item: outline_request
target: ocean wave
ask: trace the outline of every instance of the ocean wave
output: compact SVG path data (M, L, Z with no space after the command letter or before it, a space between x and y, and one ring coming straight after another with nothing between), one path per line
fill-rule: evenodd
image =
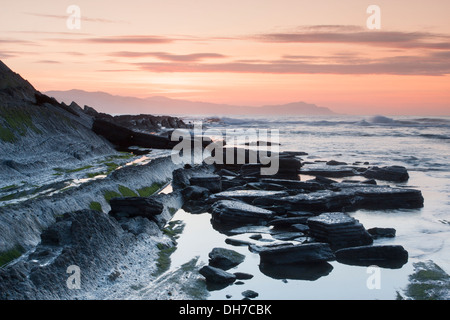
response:
M383 128L403 128L407 127L414 128L450 128L450 119L442 118L419 118L399 117L397 118L380 115L370 117L346 116L310 117L286 117L288 116L257 118L259 117L224 117L218 118L213 125L222 126L233 126L270 128L303 127L337 127L356 128L361 127L374 128L378 127ZM443 140L447 137L441 137Z

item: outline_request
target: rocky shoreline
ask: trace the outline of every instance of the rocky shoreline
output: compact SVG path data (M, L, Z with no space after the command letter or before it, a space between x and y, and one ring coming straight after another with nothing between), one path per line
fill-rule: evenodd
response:
M336 260L340 263L363 266L377 265L384 268L401 268L408 260L408 252L400 245L374 245L372 240L384 237L395 237L395 228L373 228L367 231L361 223L346 213L360 209L372 210L385 209L413 209L422 207L424 200L420 190L384 185L378 185L378 181L389 183L403 182L409 177L405 168L396 166L382 168L357 166L350 168L346 164L335 161L320 164L320 171L315 163L311 163L314 169L310 169L296 154L287 152L279 154L285 165L282 169L283 175L278 177L260 177L258 169L262 164L226 165L220 165L214 175L193 177L183 193L185 200L184 209L190 213L210 212L213 227L223 233L235 236L239 235L252 234L250 241L227 239L226 243L239 246L248 246L250 251L260 256L260 270L269 276L274 270L297 274L292 276L296 279L316 279L329 273L332 268L328 262ZM200 272L210 284L230 285L236 280L236 276L210 261L210 265L202 268ZM266 232L279 241L270 243L258 241ZM358 176L363 180L344 180L340 182L330 179L338 177L343 179ZM299 175L312 176L310 180L300 182Z
M345 212L361 208L420 208L423 204L423 198L419 190L378 185L376 181L338 182L318 175L313 179L301 182L298 177L306 171L300 157L290 153L281 153L285 166L280 177L260 177L257 170L248 171L249 165L200 165L168 168L169 158L152 161L148 164L154 168L148 171L149 176L165 167L164 176L171 175L172 192L145 197L116 197L103 207L110 214L89 210L74 210L56 218L54 222L49 221L40 237L40 243L12 264L0 270L0 290L2 299L36 299L111 298L111 291L105 292L105 288L121 275L126 283L130 277L122 274L123 270L144 268L149 271L155 269L159 250L158 245L173 246L173 239L164 235L163 228L179 207L192 213L210 212L213 227L223 233L233 235L251 232L253 241L227 242L236 245L248 245L250 252L260 255L260 270L265 274L272 275L274 268L288 273L303 268L303 273L296 278L316 279L329 273L332 268L328 262L336 260L341 263L356 265L378 265L389 268L400 268L408 259L408 253L400 246L387 246L373 245L373 237L395 236L395 230L374 229L370 232L360 223ZM200 287L201 297L207 296L207 288L223 287L252 275L232 274L226 271L231 267L239 265L242 259L239 254L223 248L216 248L210 255L210 265L201 267L194 264L189 271L191 285L196 282ZM83 272L83 290L69 290L66 283L68 275L66 270L69 265L77 265ZM259 234L270 233L277 241L273 243L263 242ZM118 171L117 176L134 180L128 173ZM140 177L145 168L135 167L127 170L134 170ZM148 276L143 282L154 283L157 278ZM178 297L191 299L181 289ZM147 257L144 262L139 256L145 253ZM329 165L333 172L336 166ZM376 176L380 180L386 176ZM152 296L147 290L147 298ZM258 163L250 166L260 167Z

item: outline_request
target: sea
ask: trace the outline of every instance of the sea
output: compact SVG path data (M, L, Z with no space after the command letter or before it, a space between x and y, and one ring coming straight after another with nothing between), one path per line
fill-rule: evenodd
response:
M242 292L250 289L258 293L257 299L278 300L327 300L331 299L360 300L392 300L400 298L411 280L416 263L432 261L450 275L450 117L384 116L334 116L284 116L274 117L238 116L218 117L211 121L198 117L188 117L186 121L204 121L208 127L224 131L230 128L279 130L280 151L301 151L306 153L301 159L308 162L335 160L350 164L368 162L370 166L384 166L397 165L406 167L411 178L404 183L377 182L381 184L418 189L423 193L424 208L409 210L358 210L349 214L363 224L366 229L374 227L396 228L396 237L375 240L374 244L401 245L408 251L408 262L399 269L379 268L346 265L335 261L330 262L331 268L314 277L302 276L302 269L276 270L266 270L260 267L258 254L251 253L247 247L233 246L224 243L227 236L212 228L209 213L193 214L180 210L172 218L184 224L184 229L178 240L177 248L171 257L171 268L175 269L197 256L200 263L208 264L208 254L215 246L231 249L246 255L245 261L230 272L246 272L255 276L251 279L223 288L210 289L208 300L243 299ZM249 234L244 234L236 237L242 240L249 240ZM314 177L301 176L301 180L308 180Z

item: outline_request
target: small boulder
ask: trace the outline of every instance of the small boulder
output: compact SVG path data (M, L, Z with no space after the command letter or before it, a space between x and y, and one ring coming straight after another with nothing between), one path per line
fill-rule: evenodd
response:
M191 185L196 186L202 187L207 189L212 193L216 193L222 191L222 186L221 177L220 175L206 174L204 175L198 175L191 177L189 181Z
M209 282L223 284L229 284L233 283L236 279L236 276L221 269L210 266L203 266L199 271L200 274L205 277L205 279Z
M310 243L308 244L303 244L288 246L284 246L276 248L272 248L264 250L259 253L261 261L261 263L274 264L284 264L307 263L330 261L336 259L328 244L324 243Z
M367 266L376 265L380 267L391 268L399 268L405 264L408 260L408 253L401 245L376 245L372 246L364 246L340 249L335 252L338 263L339 262L352 265Z
M375 166L366 170L363 174L363 176L369 179L373 179L389 181L396 182L404 182L409 179L409 175L405 167L401 166L393 166L379 167Z
M221 268L219 269L227 270L238 265L244 261L245 256L235 251L229 249L221 248L214 248L209 254L209 264L214 267Z
M384 238L392 238L396 236L396 230L393 228L383 228L375 227L367 230L371 235L373 239Z
M252 290L247 290L243 292L242 291L242 295L246 298L255 298L259 296L260 295L256 292Z
M164 206L160 202L148 197L126 197L124 198L114 198L110 200L111 210L109 214L113 217L117 219L123 218L142 217L152 220L156 220L155 216L159 215L163 212Z

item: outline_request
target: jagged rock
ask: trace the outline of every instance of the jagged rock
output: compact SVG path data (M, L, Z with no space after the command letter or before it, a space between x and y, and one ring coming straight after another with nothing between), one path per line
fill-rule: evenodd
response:
M310 243L308 244L303 244L266 249L259 253L261 261L261 263L268 264L284 264L307 263L330 261L336 259L328 244L324 243Z
M274 212L264 209L238 201L228 200L219 200L213 205L211 210L212 216L213 221L220 224L232 225L261 224L273 218Z
M380 168L375 166L366 170L363 174L364 177L371 179L383 180L387 181L400 182L404 182L409 179L409 175L405 167L401 166L388 166Z
M235 251L229 249L221 248L214 248L209 254L209 265L225 270L227 270L238 265L244 261L245 256Z
M151 198L145 197L128 197L126 198L114 198L110 200L111 210L109 214L114 218L119 219L124 217L128 218L135 217L142 217L146 218L150 220L155 220L155 216L159 215L163 212L164 206L159 202Z
M332 248L340 248L365 245L372 244L373 240L369 233L365 229L363 225L357 220L343 212L337 212L335 213L324 213L316 217L308 219L309 233L312 237L320 241L326 242L330 244Z
M391 188L387 186L376 186L360 184L351 184L342 183L334 185L340 188L340 191L326 190L322 190L306 194L302 193L292 196L277 198L272 197L260 198L254 200L253 204L259 206L273 210L281 208L286 211L304 211L319 212L342 211L348 211L360 209L396 209L403 208L410 209L423 207L423 196L419 190L399 188Z
M207 212L210 208L210 205L203 200L188 200L182 205L183 210L192 214L199 214Z
M229 284L233 283L236 279L236 276L221 269L210 266L203 266L199 271L200 274L205 277L205 279L209 282L223 284Z
M385 238L391 238L395 237L396 233L396 230L393 228L383 228L375 227L367 230L370 235L374 238L372 239Z
M145 148L166 149L172 149L177 143L165 137L138 132L118 125L108 121L100 119L95 119L93 125L92 130L97 134L102 136L118 147L125 148L133 146L137 146Z
M341 249L335 252L338 263L339 262L352 265L367 266L376 265L380 267L391 268L399 268L405 264L408 260L408 253L401 245L375 245L373 246L363 246Z
M44 241L39 244L36 249L37 254L26 257L20 262L0 270L0 300L43 300L68 299L78 292L75 291L87 293L96 288L102 275L109 274L116 265L116 258L124 255L127 247L130 243L130 239L117 222L106 214L88 210L84 210L66 214L48 229L43 232ZM71 264L79 267L82 273L82 284L81 289L76 291L68 289L66 282L68 278L67 269Z
M195 200L204 199L210 196L211 192L206 188L193 185L195 186L189 186L183 189L181 192L185 200Z
M191 177L190 180L190 184L194 186L197 186L208 189L210 192L215 193L222 191L222 186L221 177L218 175L210 174L206 174L204 175L196 175Z

